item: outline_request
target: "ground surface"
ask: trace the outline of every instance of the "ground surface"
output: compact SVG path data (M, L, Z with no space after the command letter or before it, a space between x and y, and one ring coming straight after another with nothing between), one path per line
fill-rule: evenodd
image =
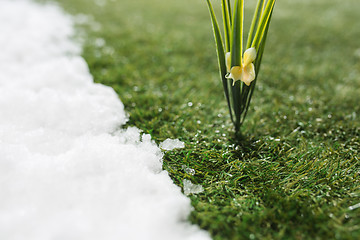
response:
M79 26L79 36L84 29L87 35L84 56L96 81L112 86L120 96L130 117L129 126L136 126L148 133L158 142L168 138L178 138L185 142L186 149L165 153L164 167L171 175L175 183L181 186L184 178L203 185L205 192L191 197L194 208L190 220L210 232L215 239L360 239L360 194L359 184L360 112L360 25L359 16L360 4L359 0L279 1L276 5L262 68L249 114L243 128L243 139L235 141L217 70L217 63L209 18L205 1L121 0L116 1L62 0L60 4L71 13L91 15L98 24ZM183 165L195 169L195 175L186 174Z
M162 169L162 151L151 139L150 135L140 135L139 129L131 127L118 131L120 126L126 123L127 116L122 103L112 88L101 84L94 83L85 60L79 55L82 47L71 38L74 34L73 22L71 17L52 4L42 5L29 0L0 0L0 7L0 125L0 240L47 240L51 239L82 240L112 240L116 239L137 240L210 240L209 234L195 225L189 223L188 218L192 208L190 199L181 192L181 188L175 185L167 172ZM168 140L161 143L162 148L171 150L184 144L177 140Z

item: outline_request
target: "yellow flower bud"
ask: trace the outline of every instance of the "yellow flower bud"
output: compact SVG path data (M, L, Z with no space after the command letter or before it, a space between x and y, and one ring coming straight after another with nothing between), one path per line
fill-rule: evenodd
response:
M243 67L241 74L241 80L248 86L250 86L250 83L254 80L256 75L255 76L255 71L254 64L252 63L249 64Z
M244 53L243 59L242 66L235 66L230 69L230 63L231 59L230 52L226 53L225 57L227 70L229 73L226 77L226 78L233 79L233 84L235 84L235 82L240 80L244 82L247 86L250 86L251 82L255 79L256 76L254 64L252 63L256 58L257 54L256 53L256 49L254 48L248 48Z
M230 72L231 66L231 56L230 52L228 52L225 54L225 58L226 64L227 72Z
M243 69L239 66L235 66L231 68L230 73L227 78L233 79L233 83L234 85L236 81L241 80L242 70Z
M256 50L255 48L251 48L247 49L244 53L243 62L243 66L245 67L251 63L255 60L257 55Z

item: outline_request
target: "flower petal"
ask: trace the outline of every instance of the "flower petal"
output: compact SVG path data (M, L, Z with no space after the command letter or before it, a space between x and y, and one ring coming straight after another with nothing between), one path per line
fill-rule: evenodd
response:
M242 81L248 86L250 86L250 83L254 80L256 75L255 72L254 64L250 63L250 64L243 67L241 74L241 81Z
M226 64L227 72L230 72L231 66L231 56L230 52L228 52L225 54L225 58Z
M250 48L248 49L244 52L243 65L246 66L253 62L256 58L257 55L256 50L255 48Z
M230 73L231 74L228 74L227 78L232 79L233 79L234 83L239 80L241 80L242 72L242 68L239 66L235 66L231 68Z

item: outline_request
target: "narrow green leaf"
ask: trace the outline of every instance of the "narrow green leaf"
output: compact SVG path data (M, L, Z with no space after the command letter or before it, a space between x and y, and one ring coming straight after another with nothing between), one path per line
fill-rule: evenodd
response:
M268 0L265 0L262 7L262 12L264 12L266 4L267 4Z
M256 7L249 32L247 42L246 49L250 48L251 46L251 44L254 38L255 32L255 30L257 27L262 14L260 13L262 13L265 2L265 0L259 0Z
M238 132L240 128L241 124L241 115L242 109L241 94L240 85L240 81L236 81L234 85L231 86L231 90L233 103L233 108L235 115L235 121L234 123L235 127L235 131Z
M259 0L256 7L253 17L251 25L249 31L247 40L246 49L250 48L255 34L255 29L257 29L260 20L262 15L263 10L265 6L265 0ZM254 85L256 84L252 82L251 86L247 86L244 82L242 85L242 102L245 103L245 112L242 120L241 123L243 122L249 106L249 100L248 102L249 92L251 96L252 95L251 93Z
M243 0L236 0L234 10L232 25L231 48L231 66L241 66L242 58L243 31L244 8L244 4ZM242 107L240 83L236 82L231 88L232 97L233 103L233 108L235 115L235 129L236 133L239 130L241 117Z
M231 108L230 98L229 94L228 83L229 80L225 78L226 72L226 68L225 55L224 48L218 23L211 3L210 0L207 0L207 2L212 22L213 29L216 46L217 51L220 74L222 81L224 89L225 94L227 101L230 113L230 116L233 122L233 116Z
M256 75L255 79L250 86L250 94L247 98L245 106L246 106L245 111L242 118L241 123L242 124L245 119L246 116L248 111L253 94L257 80L258 74L260 70L261 63L265 47L267 38L267 35L270 24L267 24L264 34L263 40L262 41L259 47L257 60L256 58L255 63ZM270 21L272 14L272 10L270 14L269 21Z
M221 77L226 74L226 68L225 57L224 48L222 40L221 35L217 21L213 8L211 4L210 0L207 0L207 2L211 18L212 22L213 29L215 40L218 58L219 64L219 68L221 73Z
M251 84L250 86L248 86L244 83L242 83L242 87L241 91L242 90L241 94L242 98L242 103L244 103L244 108L243 108L241 113L243 113L244 109L246 109L247 105L246 105L249 92L251 88Z
M226 52L229 52L230 50L230 41L231 29L230 18L228 8L228 4L227 0L222 0L222 8L223 22L224 26L225 44Z
M255 67L257 75L259 74L261 64L264 51L266 43L267 37L268 32L270 24L269 25L272 15L273 11L271 10L269 18L269 22L266 26L261 43L260 44L259 49L257 55L257 59L255 59Z
M244 7L243 0L236 0L235 4L234 13L232 24L231 49L231 65L234 66L240 66L241 64L242 58L242 54L243 26L243 19Z
M230 24L232 19L231 14L231 5L230 0L227 0L228 14L229 16L230 22ZM231 23L230 25L232 25Z
M270 16L272 13L275 2L275 0L268 0L264 11L261 17L254 39L251 46L257 48L255 49L259 49L259 44L260 46L261 41L264 36L265 29L266 29L270 21Z

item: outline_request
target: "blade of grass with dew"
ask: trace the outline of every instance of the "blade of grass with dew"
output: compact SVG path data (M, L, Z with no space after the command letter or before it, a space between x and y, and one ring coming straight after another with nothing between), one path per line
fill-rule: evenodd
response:
M217 51L219 67L224 90L228 105L232 122L234 122L233 115L230 102L230 99L228 87L228 79L225 78L226 72L226 68L225 55L223 43L220 32L218 23L216 17L216 16L211 3L210 0L207 0L207 2L211 18L213 29L216 47Z

